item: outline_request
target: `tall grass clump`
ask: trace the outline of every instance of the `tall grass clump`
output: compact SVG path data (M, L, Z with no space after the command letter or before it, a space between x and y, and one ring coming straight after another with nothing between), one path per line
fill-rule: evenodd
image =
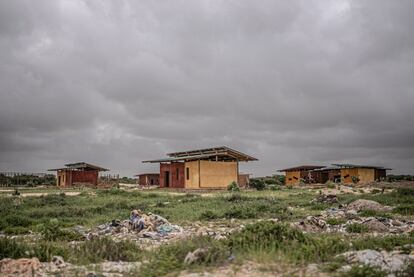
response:
M140 271L143 276L163 276L167 274L174 276L172 273L182 270L189 267L206 266L219 264L229 257L230 253L225 244L221 242L208 237L198 237L191 239L178 242L168 245L164 245L158 248L155 252L151 253L149 258L148 263L144 263ZM204 249L204 254L192 264L188 264L184 263L185 258L189 252L195 251L197 249Z

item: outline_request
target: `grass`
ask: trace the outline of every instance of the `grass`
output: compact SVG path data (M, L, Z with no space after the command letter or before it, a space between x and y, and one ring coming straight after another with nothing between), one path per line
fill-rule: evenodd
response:
M46 224L50 219L57 218L64 229L78 225L89 227L95 226L114 219L126 219L132 209L140 209L146 212L156 213L178 224L200 220L206 221L218 218L254 219L261 218L278 218L282 220L300 218L310 213L314 213L324 208L313 204L309 204L310 200L314 197L312 193L302 193L298 194L296 190L287 191L245 192L235 193L221 192L216 194L212 197L202 197L197 194L183 194L173 195L163 191L151 192L129 192L118 189L96 190L94 195L87 192L77 196L68 196L64 194L54 194L38 197L1 197L0 206L0 230L8 234L20 234L32 231L40 231L38 226ZM303 210L288 211L287 206L296 206L311 210L310 212Z
M378 194L369 193L361 195L343 194L339 196L340 203L332 205L311 202L317 195L317 190L311 191L293 188L277 190L229 192L225 191L205 194L191 193L170 193L164 190L148 191L126 191L118 189L86 191L77 196L58 193L40 197L15 197L0 195L0 230L7 234L19 234L33 231L41 234L41 239L35 242L21 239L0 238L0 258L38 257L42 261L49 261L53 255L62 256L66 261L76 264L98 263L105 260L114 261L143 261L140 276L152 276L173 275L184 269L195 270L229 264L229 258L239 261L252 260L262 263L271 262L281 262L296 265L305 265L309 263L323 263L329 265L330 270L336 270L342 264L334 257L346 251L367 249L390 250L414 243L414 235L391 235L383 237L371 237L365 225L351 223L346 230L354 235L330 234L306 234L288 226L290 222L309 215L318 214L321 210L350 202L359 198L369 199L395 207L393 212L402 215L412 215L411 208L414 203L412 190L396 190L390 193ZM236 224L246 224L245 228L231 235L227 239L217 240L207 237L198 237L170 243L153 250L142 250L139 245L131 241L115 242L108 238L99 238L83 242L79 236L70 229L76 225L91 227L116 219L126 219L131 209L140 209L146 212L156 213L168 219L175 224L185 225L197 222L202 225L214 222L230 222L229 219L237 219ZM186 265L183 261L188 253L200 248L205 250L203 256L194 263ZM376 211L362 211L359 216L373 216L390 217L393 215ZM368 274L370 269L353 269L349 276L359 276L360 272ZM345 219L331 219L326 220L329 225L337 225L345 223ZM73 240L79 241L74 248L69 242ZM281 223L265 220L278 218ZM365 234L360 239L357 234Z

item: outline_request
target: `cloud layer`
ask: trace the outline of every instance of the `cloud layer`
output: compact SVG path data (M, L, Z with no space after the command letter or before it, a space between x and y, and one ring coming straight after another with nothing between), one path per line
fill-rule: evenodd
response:
M268 175L283 167L301 164L327 164L331 162L349 162L389 166L395 169L394 173L414 173L414 18L411 14L414 2L409 0L393 1L380 0L362 1L178 1L81 1L58 0L52 1L0 0L0 171L43 171L67 162L86 161L99 164L123 175L156 170L156 166L140 164L141 160L162 157L166 152L219 145L226 145L257 157L261 161L242 166L242 170L259 175Z

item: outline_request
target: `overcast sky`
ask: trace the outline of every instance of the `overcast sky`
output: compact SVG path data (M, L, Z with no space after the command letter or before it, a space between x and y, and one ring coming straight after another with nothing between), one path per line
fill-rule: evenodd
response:
M257 176L275 174L277 169L302 164L328 164L332 162L345 162L386 166L395 169L392 173L414 173L414 15L414 0L298 1L242 1L202 1L174 0L168 1L0 0L0 171L20 171L41 172L71 162L83 161L97 164L129 177L138 172L157 171L157 165L142 164L141 160L164 157L166 152L225 145L256 157L260 160L244 165L240 168Z

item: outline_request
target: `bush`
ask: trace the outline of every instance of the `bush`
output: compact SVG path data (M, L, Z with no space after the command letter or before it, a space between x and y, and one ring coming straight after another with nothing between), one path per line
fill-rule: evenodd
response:
M410 204L402 204L393 209L393 212L396 213L403 215L414 215L414 205Z
M266 187L266 185L264 181L260 179L251 179L250 182L250 187L260 191L260 190L264 190Z
M230 202L240 202L244 200L247 200L247 197L243 197L240 193L236 192L237 193L232 193L231 196L226 198L227 201Z
M414 196L414 188L398 188L396 191L397 194L403 196Z
M371 192L372 194L376 194L381 193L381 190L377 189L373 189Z
M14 239L4 238L0 238L0 260L6 258L10 258L15 259L20 258L24 256L27 249L28 248L22 245L23 244L17 243Z
M390 214L382 212L375 210L363 210L358 213L361 217L377 217L388 218L392 218L392 216Z
M172 272L183 270L184 268L188 267L204 265L213 265L224 261L230 254L229 250L224 243L213 239L209 237L197 237L192 239L180 241L169 245L164 245L158 248L150 258L148 263L144 263L140 271L140 275L145 276L165 276L163 275L175 276ZM196 250L197 249L205 249L206 253L201 257L192 265L188 265L183 262L187 254Z
M211 220L219 218L219 215L210 210L206 210L208 211L201 212L203 213L201 214L199 219L202 220Z
M228 185L227 190L229 191L236 192L234 191L239 192L240 190L240 189L238 185L234 180L233 182L232 182Z
M229 238L229 246L233 249L240 251L251 251L276 250L280 249L283 244L295 241L301 243L309 243L311 239L299 230L295 229L283 224L280 224L269 221L263 221L254 224L248 225L242 230L236 233Z
M351 176L351 179L354 184L355 184L359 183L360 179L358 176Z
M364 233L369 231L368 227L362 224L354 223L352 224L351 224L346 227L346 231L350 233Z
M99 237L86 241L73 250L74 252L72 253L74 261L86 264L91 263L96 263L100 262L104 260L111 261L135 261L140 259L142 255L142 251L137 244L131 241L123 241L117 242L113 241L110 237Z
M326 223L330 225L340 225L345 223L346 221L345 219L341 218L330 218L326 220Z
M335 188L335 183L329 180L324 184L328 187L326 188L333 189Z
M235 218L239 219L243 219L256 218L258 215L257 211L253 208L249 206L234 206L232 207L224 213L224 217L230 219Z

